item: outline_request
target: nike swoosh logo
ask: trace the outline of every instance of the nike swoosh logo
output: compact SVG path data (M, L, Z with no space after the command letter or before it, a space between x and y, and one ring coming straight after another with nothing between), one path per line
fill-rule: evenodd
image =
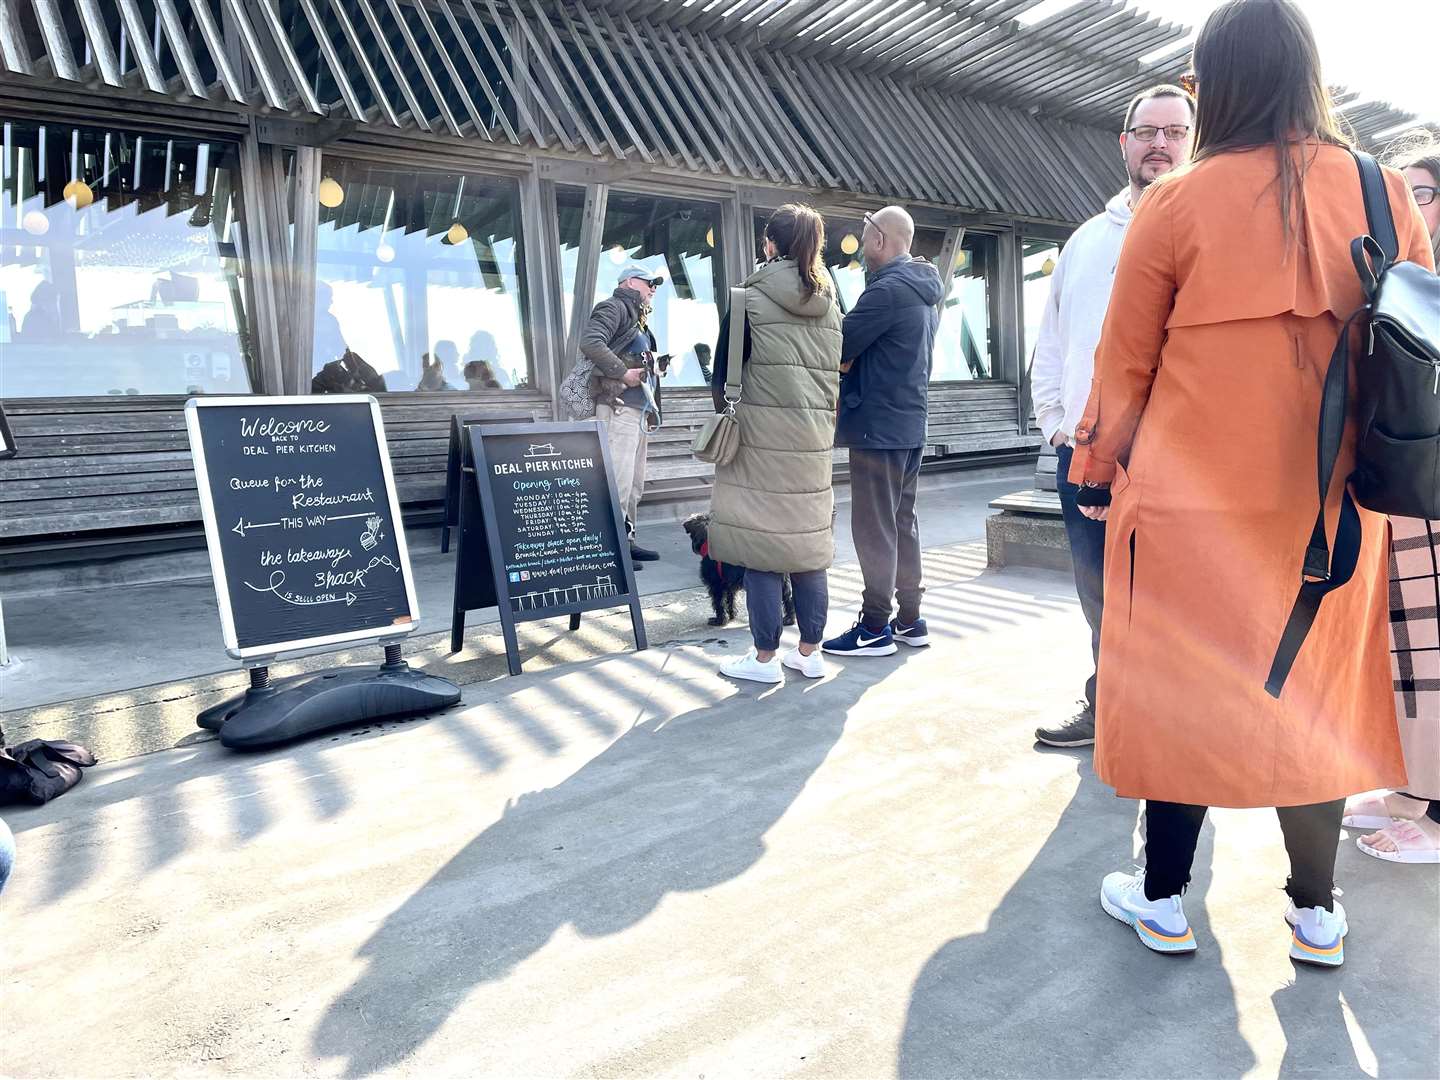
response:
M861 647L867 647L870 645L883 641L884 637L878 637L867 639L860 636L857 640L857 645Z

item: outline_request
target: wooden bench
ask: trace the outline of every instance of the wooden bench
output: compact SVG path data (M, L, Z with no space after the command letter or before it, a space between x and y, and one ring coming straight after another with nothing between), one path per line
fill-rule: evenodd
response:
M924 454L925 467L931 468L963 464L967 457L981 454L1038 452L1044 441L1038 431L1017 432L1017 390L1013 386L984 383L940 385L931 388L929 431ZM713 483L714 467L696 460L690 452L691 439L707 417L713 413L713 401L708 389L689 389L664 391L662 399L663 422L659 431L651 435L647 460L646 504L707 500ZM838 482L848 478L848 454L843 449L835 452L835 475Z
M184 400L176 397L128 397L111 400L31 398L7 400L6 409L19 452L15 458L0 462L0 550L67 542L108 534L198 531L200 514L184 421ZM549 416L549 400L533 394L482 395L461 393L403 393L379 395L398 493L406 509L428 507L443 500L450 417L457 412L506 420Z

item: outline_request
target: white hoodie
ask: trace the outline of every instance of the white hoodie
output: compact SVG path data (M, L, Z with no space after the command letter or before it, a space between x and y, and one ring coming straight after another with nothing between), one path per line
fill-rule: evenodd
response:
M1056 264L1034 352L1031 379L1032 398L1038 423L1048 442L1059 431L1072 440L1075 426L1082 416L1090 391L1094 370L1094 354L1102 329L1123 239L1132 216L1128 188L1110 200L1104 212L1083 223L1067 241Z

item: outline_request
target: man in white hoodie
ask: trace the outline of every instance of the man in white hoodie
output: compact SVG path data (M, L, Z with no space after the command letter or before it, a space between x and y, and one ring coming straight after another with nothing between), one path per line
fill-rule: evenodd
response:
M1130 103L1119 142L1130 185L1107 204L1105 211L1081 225L1066 243L1056 265L1034 352L1031 380L1034 408L1043 433L1057 451L1059 493L1081 607L1091 630L1092 650L1097 667L1103 599L1104 522L1087 519L1076 506L1076 487L1068 482L1074 427L1083 413L1093 378L1094 354L1105 318L1120 249L1134 206L1143 192L1155 179L1189 160L1194 121L1193 98L1178 86L1160 85L1141 92ZM1036 740L1054 747L1092 746L1095 740L1095 675L1087 680L1083 708L1064 725L1036 730Z

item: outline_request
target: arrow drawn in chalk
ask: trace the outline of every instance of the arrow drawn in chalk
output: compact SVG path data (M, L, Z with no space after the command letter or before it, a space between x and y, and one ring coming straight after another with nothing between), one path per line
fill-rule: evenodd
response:
M352 606L358 598L353 592L346 592L344 596L338 596L326 599L321 599L298 597L294 592L285 592L281 590L286 578L284 571L276 570L271 574L269 586L263 587L257 586L247 581L242 583L252 590L258 592L271 592L281 600L296 606L316 606L325 604L342 603Z
M243 538L248 529L254 529L280 526L281 522L258 523L250 522L247 523L242 516L231 531L239 535Z
M242 516L237 523L231 530L243 538L248 530L280 526L284 522L278 521L264 523L246 522ZM328 523L336 521L348 520L370 516L370 511L355 514L326 516L324 520Z

